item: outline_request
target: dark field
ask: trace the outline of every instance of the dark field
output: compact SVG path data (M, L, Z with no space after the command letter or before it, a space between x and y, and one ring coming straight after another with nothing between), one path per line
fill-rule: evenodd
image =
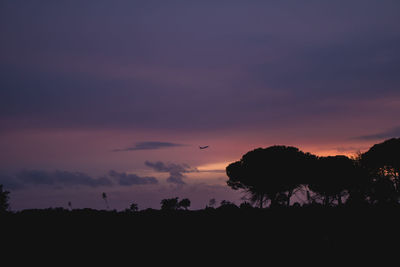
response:
M92 210L88 209L68 211L63 209L29 210L5 215L2 219L3 239L7 244L7 250L33 253L40 257L41 253L60 255L68 259L78 257L94 257L97 261L105 257L145 259L150 262L160 260L171 263L186 257L196 261L206 261L211 259L228 260L234 262L241 261L249 263L283 255L280 259L284 262L300 260L299 256L307 260L319 257L330 263L348 256L364 260L377 255L396 253L399 247L398 242L400 235L400 207L365 207L361 208L337 207L328 208L318 207L301 208L249 209L209 209L194 211L177 211L145 210L134 213ZM386 260L383 256L381 263Z

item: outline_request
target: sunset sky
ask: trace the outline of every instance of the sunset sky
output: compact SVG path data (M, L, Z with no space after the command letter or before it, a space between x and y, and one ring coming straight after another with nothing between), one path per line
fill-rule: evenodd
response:
M140 209L159 208L161 199L174 197L189 198L193 209L204 208L211 198L240 203L242 195L226 186L225 167L252 149L279 144L295 146L304 151L320 155L352 155L388 138L400 136L400 0L301 1L196 1L192 0L172 1L153 0L134 1L1 1L0 5L0 183L10 192L11 210L34 208L65 207L70 200L73 208L106 208L100 193L106 192L111 209L123 210L135 201ZM209 144L207 150L198 148Z

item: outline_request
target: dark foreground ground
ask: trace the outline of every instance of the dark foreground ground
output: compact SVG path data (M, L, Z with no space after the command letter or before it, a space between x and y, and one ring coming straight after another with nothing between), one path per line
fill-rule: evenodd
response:
M170 211L146 210L135 213L89 210L90 209L68 211L60 209L38 210L28 210L1 216L2 259L12 256L14 260L29 259L33 261L46 259L53 255L60 262L73 259L77 263L83 258L98 262L109 260L129 259L132 264L140 260L146 262L137 266L174 264L184 259L189 266L199 263L210 265L217 260L236 263L242 263L246 266L261 265L279 266L289 262L305 263L313 262L322 267L336 261L343 263L346 256L361 261L368 261L373 258L379 258L380 262L379 266L390 266L386 263L392 255L400 256L400 207L328 208L310 208L261 209L211 209L195 211ZM272 258L277 259L280 264L267 264Z

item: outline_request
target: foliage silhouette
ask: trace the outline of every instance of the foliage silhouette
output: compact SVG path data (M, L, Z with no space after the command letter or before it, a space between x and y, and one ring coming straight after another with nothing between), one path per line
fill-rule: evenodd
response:
M349 190L354 187L357 182L357 166L352 159L345 156L330 156L326 157L319 157L313 169L313 179L308 183L308 187L315 193L323 199L323 204L327 206L331 205L335 199L340 206L343 203L342 198L347 195Z
M137 204L135 203L131 203L131 204L127 210L128 212L132 212L133 213L138 211L139 209Z
M360 165L365 169L368 174L368 179L369 185L366 198L367 197L370 203L381 204L398 203L400 196L400 138L393 138L380 143L376 144L360 156Z
M177 210L179 207L178 197L174 197L176 198L170 198L161 200L161 209L164 210Z
M297 192L304 192L309 205L321 203L325 206L346 204L356 206L363 206L367 204L399 204L400 196L400 138L394 138L372 146L368 151L352 159L342 155L323 157L318 157L309 153L305 153L294 147L280 146L273 146L266 148L259 148L244 154L240 161L234 162L227 166L226 171L228 178L227 184L234 190L242 190L249 195L249 200L262 208L265 203L270 202L270 207L289 206L291 197Z
M364 166L370 169L377 169L385 167L389 167L394 169L398 174L400 170L400 138L392 138L381 143L373 145L368 151L362 154L361 159L363 166Z
M251 203L244 201L246 202L241 203L239 207L242 209L250 209L254 207L252 206Z
M102 194L102 197L105 202L107 210L109 209L108 198L107 200L107 195L104 191Z
M179 201L179 198L177 197L173 198L170 198L161 200L161 209L164 210L177 210L182 208L186 210L190 207L191 203L191 201L187 198L185 198Z
M217 209L208 207L216 204L215 198L204 210L187 210L191 202L187 199L172 198L161 200L161 210L151 209L138 210L136 204L132 203L130 209L136 212L103 210L54 208L3 212L1 219L3 232L2 239L4 244L16 244L14 249L27 242L29 249L40 247L40 254L45 250L42 246L37 246L37 239L52 247L69 246L61 251L69 251L71 243L85 253L92 247L97 254L99 247L106 247L109 254L112 249L115 255L120 255L123 247L136 255L144 255L148 258L164 254L166 259L178 252L184 254L190 251L203 251L206 243L207 252L201 258L212 255L237 260L231 256L233 250L248 263L252 260L265 260L266 253L284 252L287 257L293 255L310 255L314 261L316 256L321 255L326 259L334 259L342 255L355 255L357 250L362 255L376 255L379 249L386 252L398 250L398 246L393 246L400 238L400 206L398 202L398 178L399 138L373 146L369 151L353 159L344 156L326 157L317 157L291 147L275 146L271 148L259 149L227 167L228 183L233 189L242 189L252 194L262 203L268 198L273 208L264 209L254 208L247 201L238 206L224 199ZM308 204L288 206L289 195L297 190L302 190L307 196ZM8 193L0 186L2 212L8 209ZM102 196L107 205L107 196L104 192ZM260 246L252 246L260 241L264 242ZM3 239L7 234L12 237ZM179 212L170 212L182 208ZM261 208L260 202L254 201ZM262 193L264 199L259 198Z
M245 154L240 161L235 162L231 164L225 169L229 179L227 183L233 190L243 189L250 194L250 199L253 203L257 203L261 209L268 199L273 207L283 202L289 207L291 197L294 191L302 185L307 183L311 173L313 164L316 160L315 156L309 153L305 153L294 147L280 146L274 146L263 149L259 148Z
M216 200L217 199L214 198L210 199L208 204L207 207L214 208L216 204Z
M222 200L219 207L217 208L220 209L237 209L238 207L232 202L226 200Z
M191 201L187 198L183 198L185 199L180 200L178 204L179 209L180 208L184 208L186 210L190 207L191 203Z
M10 192L6 190L3 190L3 185L0 184L0 213L3 213L9 210L9 194Z

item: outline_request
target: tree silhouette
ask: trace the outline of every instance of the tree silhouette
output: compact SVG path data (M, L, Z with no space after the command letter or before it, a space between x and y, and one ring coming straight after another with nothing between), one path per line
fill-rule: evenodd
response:
M129 208L129 210L128 208L129 212L137 212L138 210L138 205L136 203L132 203Z
M8 211L9 207L9 191L3 190L3 185L0 184L0 213L2 213Z
M109 209L109 207L106 193L104 191L102 194L103 201L104 199L106 206L107 209Z
M351 180L351 183L348 188L348 197L346 201L347 205L357 206L364 205L368 204L368 193L371 189L372 184L371 182L371 178L366 168L362 166L362 162L361 161L362 157L362 153L358 152L356 156L352 158L355 168L355 172Z
M187 198L183 198L185 199L180 200L178 204L178 207L181 207L185 209L186 210L190 207L191 203L191 201Z
M343 203L342 198L347 195L357 182L356 180L357 176L357 168L355 162L351 159L345 156L340 156L319 157L313 169L314 171L312 178L308 184L308 187L322 199L325 206L332 204L336 200L339 205Z
M361 155L361 159L363 166L364 166L370 169L379 169L385 167L389 167L394 169L398 174L400 171L400 138L392 138L381 143L373 145L369 150Z
M214 208L216 204L216 200L217 199L213 198L209 200L209 202L207 206L208 207Z
M271 207L283 202L288 205L295 189L301 185L307 183L311 175L311 170L317 157L308 153L305 153L294 147L280 146L272 146L264 149L260 148L256 149L245 154L240 161L235 162L231 164L226 168L226 172L229 178L227 182L228 186L235 190L242 189L250 194L250 199L253 203L257 203L261 209L268 199L271 203Z
M178 197L173 198L165 199L161 200L161 209L164 210L177 210L179 207L178 201Z
M222 200L219 207L217 208L220 209L233 209L238 208L233 202L226 200Z
M398 203L400 196L400 138L393 138L380 143L376 144L360 156L360 160L362 167L364 167L368 173L370 183L369 190L367 194L370 202L373 203Z
M396 188L396 182L393 180L392 175L389 175L382 170L381 171L377 171L371 174L371 184L368 191L367 190L367 195L368 199L371 204L379 204L398 203L399 195L398 188Z
M244 201L246 202L241 203L239 207L242 209L250 209L254 207L252 206L251 203Z

